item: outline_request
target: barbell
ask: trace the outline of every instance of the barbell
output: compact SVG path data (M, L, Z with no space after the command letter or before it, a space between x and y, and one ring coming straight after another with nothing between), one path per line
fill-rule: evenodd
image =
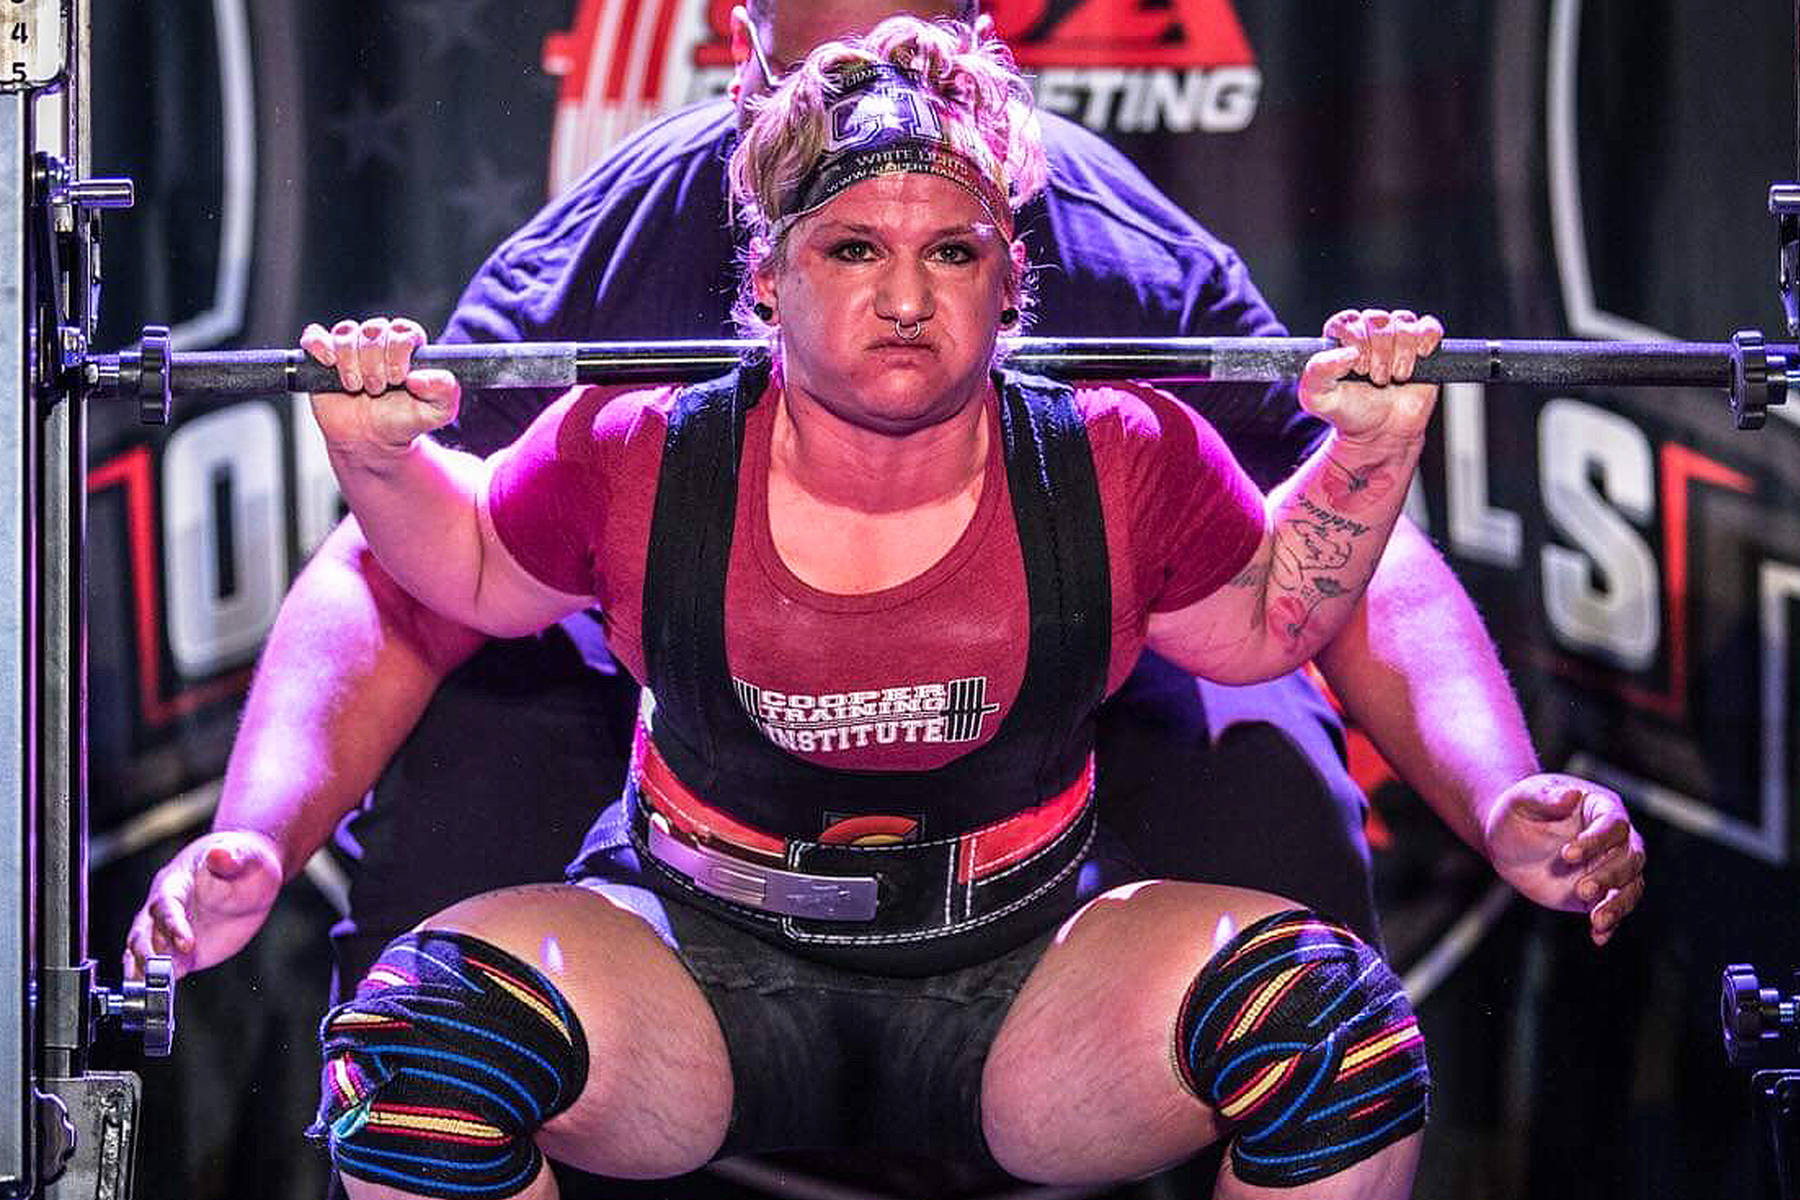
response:
M1747 329L1720 343L1553 340L1447 339L1414 369L1414 380L1557 386L1688 387L1724 390L1738 429L1761 428L1768 407L1785 403L1790 368L1800 369L1796 344L1766 344L1760 332ZM425 345L413 355L414 366L449 369L470 389L563 388L579 384L684 383L716 377L766 346L757 340L683 340L662 342L570 342ZM1241 337L1105 338L1016 337L1001 340L1006 364L1030 373L1080 380L1135 379L1158 382L1277 382L1297 380L1309 357L1336 344L1326 339ZM339 389L335 370L318 364L298 348L174 352L165 326L146 326L139 346L116 354L88 356L70 363L71 384L88 397L135 399L145 423L166 423L175 395L210 397L329 392Z

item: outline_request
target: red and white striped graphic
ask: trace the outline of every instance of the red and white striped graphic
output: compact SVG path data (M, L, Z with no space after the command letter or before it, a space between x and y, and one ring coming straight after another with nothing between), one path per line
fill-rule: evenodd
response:
M697 82L695 45L715 37L708 25L709 6L696 0L581 0L571 30L548 36L542 61L546 72L561 79L552 143L549 183L552 194L563 190L612 147L659 114L720 89L724 75L703 89Z
M985 6L1033 79L1040 105L1104 132L1229 132L1243 129L1255 115L1263 80L1232 0L1084 0L1074 5L1053 6L1045 0L987 0ZM549 182L553 194L561 190L631 132L666 110L722 93L730 81L729 17L733 0L581 0L571 29L548 36L544 49L544 70L562 80L553 135Z

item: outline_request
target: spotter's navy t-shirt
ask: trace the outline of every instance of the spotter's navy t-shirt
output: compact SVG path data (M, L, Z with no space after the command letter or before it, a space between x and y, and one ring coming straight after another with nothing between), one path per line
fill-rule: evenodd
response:
M641 129L500 246L473 278L441 336L451 342L667 340L734 336L728 312L738 289L740 248L728 212L725 167L737 136L733 107L717 100L679 111ZM1049 169L1047 187L1017 215L1036 293L1033 328L1049 335L1103 337L1284 336L1287 331L1261 297L1240 257L1159 192L1120 152L1082 127L1052 113L1039 114ZM1205 417L1264 491L1286 478L1325 437L1327 426L1298 408L1292 386L1239 383L1172 385L1169 390ZM469 393L446 441L486 456L515 439L558 393L520 389Z

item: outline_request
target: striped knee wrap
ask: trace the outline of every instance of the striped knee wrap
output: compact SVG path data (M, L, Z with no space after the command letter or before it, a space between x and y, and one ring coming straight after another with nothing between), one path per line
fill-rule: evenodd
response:
M343 1174L445 1200L511 1196L533 1179L543 1162L532 1138L542 1122L571 1105L587 1080L586 1040L572 1010L545 974L487 943L459 934L426 932L402 937L390 944L349 1001L330 1012L320 1028L324 1059L321 1111L309 1134L327 1140L335 1165Z
M1344 928L1303 910L1273 915L1248 927L1216 954L1188 992L1177 1028L1176 1061L1187 1088L1234 1126L1233 1171L1245 1183L1275 1187L1302 1185L1336 1173L1422 1127L1426 1114L1429 1079L1421 1034L1399 981L1377 953Z

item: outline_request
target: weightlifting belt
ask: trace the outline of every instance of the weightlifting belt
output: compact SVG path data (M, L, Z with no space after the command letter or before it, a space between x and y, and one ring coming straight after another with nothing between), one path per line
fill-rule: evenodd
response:
M1009 818L953 836L915 841L863 840L853 843L786 838L748 826L701 799L679 781L640 725L627 794L632 842L677 883L781 925L783 933L798 940L866 944L944 936L993 921L1035 900L1063 882L1075 869L1092 839L1093 759L1062 793Z

